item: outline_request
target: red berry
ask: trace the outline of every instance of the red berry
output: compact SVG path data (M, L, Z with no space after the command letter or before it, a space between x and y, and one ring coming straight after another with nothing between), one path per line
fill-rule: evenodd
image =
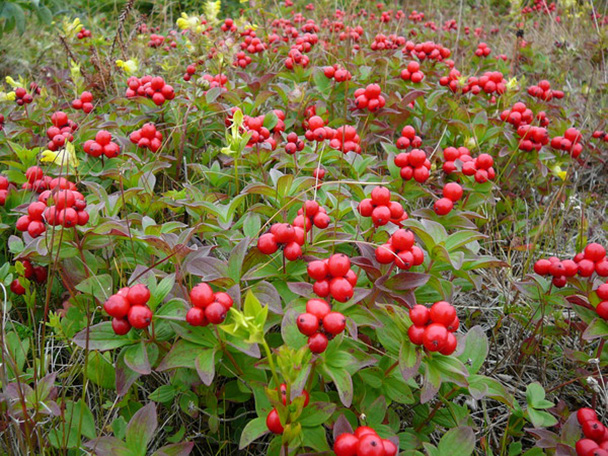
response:
M319 318L311 313L303 313L298 316L297 321L297 325L299 330L302 334L307 336L311 336L317 332L319 328Z
M366 426L359 426L355 431L354 435L359 439L360 439L366 435L373 435L377 436L377 434L375 430L370 427Z
M576 442L576 452L578 456L593 456L593 451L599 448L599 445L595 441L588 439L582 439Z
M436 214L441 216L443 215L447 215L453 208L453 202L451 199L447 198L443 197L445 198L441 198L434 203L434 210Z
M594 421L598 419L597 414L593 409L587 408L582 408L577 411L577 419L580 425L588 421Z
M416 345L422 345L423 343L423 339L425 331L425 327L421 326L411 325L408 329L408 336L411 342Z
M277 241L275 235L271 233L264 233L258 240L258 245L257 243L258 248L262 253L267 254L271 254L275 253L278 249Z
M605 320L608 320L608 301L603 301L598 304L596 311L599 317Z
M322 323L324 330L333 335L340 334L345 329L346 323L346 318L342 313L338 312L331 312L322 319Z
M454 182L450 182L444 186L443 191L442 190L444 196L454 202L459 201L463 194L463 189L459 184Z
M396 456L398 451L398 447L391 441L387 439L382 439L382 443L384 448L385 454L385 456Z
M549 260L545 259L539 259L534 265L534 272L540 275L546 275L548 274L551 267L551 263Z
M334 277L344 277L350 268L351 263L349 257L343 254L335 254L329 257L328 264L328 270L330 275Z
M128 320L131 325L132 326L138 329L142 329L148 327L151 322L153 315L151 310L147 306L139 305L134 305L129 309L128 316Z
M396 257L393 248L390 244L384 244L375 249L375 257L377 261L381 264L389 264L394 261Z
M311 279L316 280L322 280L326 278L329 272L328 264L321 260L314 260L309 263L307 267L307 272Z
M123 335L127 334L130 330L132 326L126 318L113 318L111 323L113 331L118 335Z
M334 444L333 450L337 456L357 456L357 448L359 440L356 436L350 433L346 433L339 435Z
M214 298L215 302L219 302L221 304L225 307L227 311L233 306L233 300L231 296L224 292L219 292L215 293Z
M342 277L335 277L330 281L329 285L330 293L334 299L340 302L346 302L353 296L354 292L353 286L351 284L346 278Z
M190 294L190 299L193 306L200 308L204 308L210 304L214 301L214 295L213 291L209 285L205 283L200 283L191 289Z
M385 187L380 186L376 187L372 191L371 196L371 200L375 205L379 205L386 206L390 203L390 190Z
M205 316L208 321L213 324L220 324L226 319L227 310L222 304L218 302L214 302L209 305L205 308Z
M276 434L283 434L284 429L280 421L279 415L276 409L274 407L269 413L266 420L266 424L269 431Z
M410 309L409 314L413 324L417 326L421 326L422 327L426 325L431 317L430 311L426 306L417 304Z
M295 241L287 244L283 250L285 258L290 261L294 261L301 257L302 255L302 249L300 245L296 242Z
M204 326L208 323L206 319L204 309L196 307L191 307L186 315L186 320L190 325L195 326Z
M115 294L108 298L108 299L104 304L104 310L112 317L119 319L124 319L127 315L131 306L125 297Z
M585 258L594 262L600 261L606 256L606 252L605 248L601 245L597 243L591 243L586 246L584 250L584 254Z
M13 293L18 295L22 295L26 293L26 290L20 282L19 279L15 279L11 282L10 287L10 289Z
M149 290L147 286L143 284L136 284L130 288L127 297L128 300L131 305L137 305L144 306L149 300L151 295Z
M595 290L599 298L603 300L608 300L608 283L605 283L601 285Z
M428 351L435 352L441 350L447 341L448 333L446 327L438 323L433 323L425 328L423 339L423 344Z
M439 301L431 306L429 314L431 319L434 323L438 323L443 325L447 327L456 317L456 311L454 307L449 303L445 301Z
M322 299L309 299L306 305L306 313L311 314L321 320L327 315L331 312L331 308L328 302Z
M583 433L586 437L591 439L597 441L603 438L605 430L604 425L600 422L596 420L590 420L582 423L582 429Z
M448 356L452 354L456 350L457 346L457 340L453 333L448 331L447 335L447 339L445 344L441 350L440 351L441 354Z
M328 343L328 339L323 333L317 333L309 337L308 342L309 349L314 353L318 354L323 352L326 350Z
M360 438L359 443L357 449L357 456L385 456L384 446L381 439L377 435L367 434Z

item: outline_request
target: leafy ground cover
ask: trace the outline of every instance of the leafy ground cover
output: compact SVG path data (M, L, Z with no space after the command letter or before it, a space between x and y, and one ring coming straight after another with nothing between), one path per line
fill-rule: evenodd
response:
M171 4L130 1L116 4L0 2L1 47L0 126L0 280L2 284L0 434L4 454L84 455L335 454L339 456L608 455L607 375L608 301L607 215L606 2L422 2L406 6L369 2L284 2Z

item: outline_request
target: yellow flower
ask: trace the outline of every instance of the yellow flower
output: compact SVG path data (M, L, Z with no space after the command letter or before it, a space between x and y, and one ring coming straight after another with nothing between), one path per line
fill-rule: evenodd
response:
M14 80L11 76L6 76L5 80L11 87L16 88L23 87L23 83L20 77L20 81L18 82Z
M518 88L518 82L516 77L513 77L508 81L506 85L507 91L511 91L519 89Z
M75 38L77 34L82 28L82 24L79 18L75 18L71 23L68 18L63 18L62 27L64 36L68 38Z
M236 19L235 23L239 29L243 29L245 28L253 30L257 30L258 26L254 24L249 23L244 17L240 16L240 17Z
M199 33L203 31L203 27L201 24L200 19L197 15L190 16L185 13L181 13L181 17L177 19L176 23L179 28L183 30L190 30L196 33Z
M0 92L0 101L13 101L16 99L16 95L14 91L6 93L7 92Z
M206 19L210 24L214 24L218 23L217 17L221 9L221 0L211 1L208 0L204 6L204 14Z
M556 165L551 168L552 174L564 181L566 180L567 172L561 169L562 168L558 165Z
M46 150L41 153L40 162L48 162L62 167L67 166L69 170L70 166L74 168L78 167L79 163L78 159L75 152L75 148L73 144L67 141L64 148L57 151Z
M126 61L120 60L116 60L116 65L124 71L127 75L131 75L135 74L138 70L139 68L137 59L130 59Z

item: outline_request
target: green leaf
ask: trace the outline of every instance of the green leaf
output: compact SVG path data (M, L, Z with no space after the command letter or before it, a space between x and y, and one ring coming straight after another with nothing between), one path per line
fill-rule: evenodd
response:
M314 427L326 423L336 409L336 404L325 402L313 402L303 409L302 413L298 419L298 422L304 427ZM306 429L304 432L308 432Z
M124 348L124 362L129 368L138 373L143 375L147 375L151 373L151 368L145 343L142 340L140 343Z
M153 436L158 426L157 414L155 404L151 402L137 411L130 420L126 432L126 442L128 447L136 454L144 456L146 453L147 447Z
M317 70L313 72L313 80L317 88L325 99L330 92L332 84L332 80L326 77L322 69Z
M528 405L536 409L544 409L548 408L553 407L554 404L550 402L545 400L545 391L543 387L537 381L528 385L526 392L526 400Z
M338 391L338 394L342 403L346 407L351 407L353 396L353 384L351 376L345 368L334 368L324 364L324 369L327 374L334 382Z
M479 326L475 326L466 333L463 342L465 347L463 353L457 357L467 366L468 373L472 374L477 373L482 366L488 354L489 348L487 338L483 329Z
M83 349L88 347L89 350L107 351L135 343L126 336L117 336L112 329L111 322L103 322L84 329L74 336L73 341L76 345ZM87 337L88 339L88 346L87 343Z
M101 275L93 275L79 283L75 288L83 293L94 296L96 298L100 301L106 301L112 293L113 285L112 277L106 273Z
M156 369L158 371L162 371L182 367L193 369L195 369L195 361L201 350L202 346L183 340L178 340L172 347L168 354L165 356Z
M608 322L600 318L595 318L589 325L584 332L582 337L586 340L595 340L593 339L608 337Z
M528 407L527 412L531 422L536 427L550 427L555 425L559 422L554 416L544 411L536 410L532 407Z
M325 429L323 426L320 425L315 427L309 427L303 430L301 435L303 439L302 442L303 446L312 448L318 452L328 451L330 449L327 441Z
M475 448L475 435L473 431L470 427L459 427L450 430L442 437L437 448L438 452L438 456L454 456L456 448L458 456L470 456L473 452Z
M381 395L373 402L369 406L365 411L366 416L368 421L372 427L382 424L386 415L387 409L387 405L385 397Z
M241 450L248 446L251 443L263 435L269 432L266 423L266 419L261 417L257 417L247 423L241 434L239 445L239 449Z
M102 354L96 351L90 351L88 355L86 370L86 378L95 384L103 388L110 389L115 389L115 370L113 364Z
M54 448L76 448L80 445L82 436L92 439L96 438L95 423L93 415L85 402L82 399L76 403L70 400L65 402L64 420L61 422L50 431L49 440Z
M178 391L176 387L172 385L162 385L159 387L148 396L149 399L153 401L163 403L165 404L171 402L174 398Z
M485 397L489 397L499 401L511 407L513 404L513 398L502 384L496 380L482 375L471 375L468 380L469 384L469 391L473 398L479 400Z
M215 355L216 351L214 347L213 349L204 349L196 356L195 363L195 367L200 378L206 386L210 386L213 381L215 374Z

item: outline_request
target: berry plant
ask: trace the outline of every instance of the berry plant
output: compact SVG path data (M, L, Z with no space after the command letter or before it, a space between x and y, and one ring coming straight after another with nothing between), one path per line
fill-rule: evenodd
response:
M2 298L0 333L0 454L66 456L308 455L365 456L608 456L608 200L608 66L608 13L606 1L381 2L277 1L84 2L11 0L0 3L0 275Z

